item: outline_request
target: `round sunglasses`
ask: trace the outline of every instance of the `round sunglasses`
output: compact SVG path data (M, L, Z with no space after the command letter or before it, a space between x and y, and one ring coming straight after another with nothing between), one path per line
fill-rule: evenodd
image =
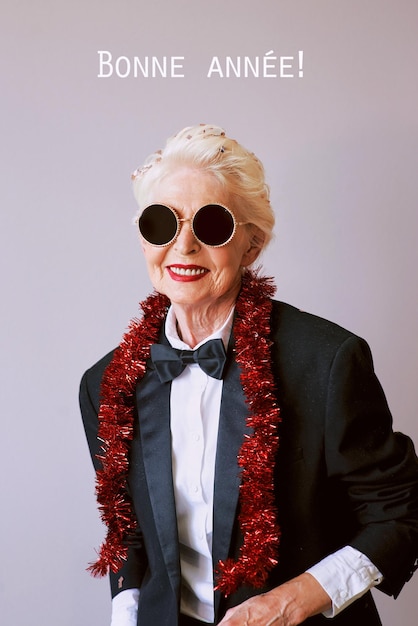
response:
M213 247L223 246L230 242L234 235L237 227L248 222L237 222L232 212L225 206L218 204L209 204L198 209L191 219L181 219L175 210L163 204L152 204L144 209L138 221L138 227L143 238L151 245L161 247L167 246L174 242L180 232L181 222L189 222L193 235L198 241L206 246Z

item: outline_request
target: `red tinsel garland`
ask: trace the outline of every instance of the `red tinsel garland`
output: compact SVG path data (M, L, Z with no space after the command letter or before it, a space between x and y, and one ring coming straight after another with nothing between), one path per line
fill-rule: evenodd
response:
M277 431L280 415L274 393L274 380L271 367L270 330L271 298L276 290L270 279L258 277L256 273L248 271L243 276L242 286L236 305L236 313L233 331L235 339L235 358L240 367L240 378L250 413L247 423L254 433L246 435L238 456L238 463L242 470L240 492L240 512L239 519L243 540L238 560L229 559L218 564L216 587L227 597L243 584L259 588L266 582L269 572L277 563L280 536L274 499L274 464L279 441ZM126 537L138 526L126 488L129 446L133 436L135 387L144 375L151 345L156 343L170 303L167 297L155 292L141 304L143 318L132 321L103 376L98 437L102 444L102 454L98 456L103 468L97 472L96 491L102 519L108 528L106 539L100 549L98 561L88 568L94 576L103 576L110 570L117 572L127 557Z

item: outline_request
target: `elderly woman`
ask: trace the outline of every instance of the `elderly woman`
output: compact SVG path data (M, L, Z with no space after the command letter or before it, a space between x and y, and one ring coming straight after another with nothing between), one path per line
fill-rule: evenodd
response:
M92 572L96 575L110 574L113 599L112 626L167 626L207 624L238 626L325 624L331 615L338 625L381 624L369 591L375 585L395 597L414 571L418 548L418 467L412 443L406 436L392 433L390 413L381 388L375 376L367 343L341 327L273 299L272 283L249 269L270 240L274 219L261 161L218 128L203 125L187 128L169 140L163 150L153 154L133 176L139 209L138 222L140 242L155 292L142 303L142 318L132 322L119 347L86 372L81 385L81 409L97 477L98 502L108 533Z

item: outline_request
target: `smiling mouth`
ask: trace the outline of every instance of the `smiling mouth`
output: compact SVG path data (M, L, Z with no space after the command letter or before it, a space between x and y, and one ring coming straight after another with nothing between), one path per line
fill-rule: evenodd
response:
M169 266L169 270L173 273L179 276L192 277L200 276L208 272L208 270L203 268L195 267L191 268L189 267Z

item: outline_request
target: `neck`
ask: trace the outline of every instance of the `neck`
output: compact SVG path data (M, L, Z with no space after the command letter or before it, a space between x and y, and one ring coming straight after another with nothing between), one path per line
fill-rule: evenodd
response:
M177 322L177 329L180 339L193 348L223 325L229 315L231 310L235 303L235 299L234 298L217 305L215 310L213 309L196 308L195 306L187 307L182 306L172 303L173 308Z

